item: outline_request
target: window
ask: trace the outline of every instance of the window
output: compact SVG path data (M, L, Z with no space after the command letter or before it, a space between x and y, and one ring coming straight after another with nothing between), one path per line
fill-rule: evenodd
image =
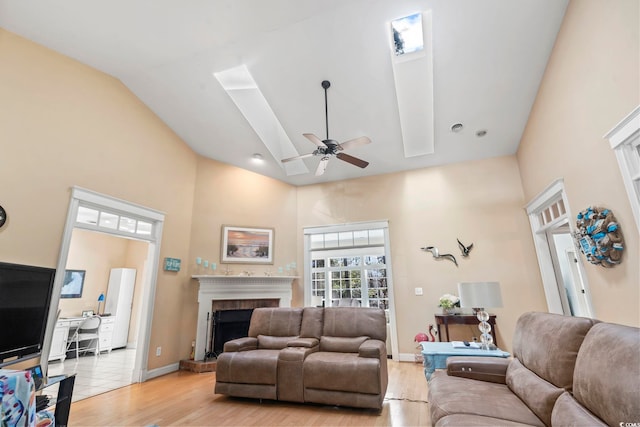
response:
M336 251L318 251L313 253L311 264L312 278L311 295L321 297L325 306L338 306L342 300L349 300L351 305L389 309L389 293L385 260L382 248L350 249L342 252L341 256L336 256Z
M76 220L76 226L84 229L100 231L100 230L124 236L147 240L151 237L153 230L153 224L133 217L129 215L122 215L117 212L107 211L102 208L96 208L86 205L79 205Z
M628 194L638 231L640 232L640 106L638 106L626 117L608 133L605 136L610 142L612 148L615 152L623 179Z
M337 306L346 300L352 305L371 307L379 307L386 310L390 308L389 297L389 280L388 282L385 248L385 230L381 228L340 229L309 234L309 265L311 273L310 282L310 297L321 297L324 306Z

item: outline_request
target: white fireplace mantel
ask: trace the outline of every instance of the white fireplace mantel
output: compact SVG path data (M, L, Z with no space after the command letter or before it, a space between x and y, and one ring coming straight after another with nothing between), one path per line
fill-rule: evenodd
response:
M237 275L195 275L191 277L199 281L198 300L198 315L195 351L196 360L204 359L209 331L209 321L213 300L257 299L279 299L279 307L290 307L292 298L292 282L298 277L292 276L259 276Z

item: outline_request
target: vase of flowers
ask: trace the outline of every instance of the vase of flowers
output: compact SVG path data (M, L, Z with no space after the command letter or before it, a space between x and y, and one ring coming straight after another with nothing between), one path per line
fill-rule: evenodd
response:
M450 294L443 294L439 299L439 307L441 307L444 314L455 314L456 308L460 307L460 300L458 296Z

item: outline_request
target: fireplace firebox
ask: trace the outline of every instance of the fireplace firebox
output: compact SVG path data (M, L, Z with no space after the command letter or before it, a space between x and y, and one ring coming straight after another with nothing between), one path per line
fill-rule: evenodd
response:
M234 339L247 336L249 328L253 308L249 309L227 310L214 311L213 315L212 334L211 340L212 344L212 356L217 358L223 351L224 343Z

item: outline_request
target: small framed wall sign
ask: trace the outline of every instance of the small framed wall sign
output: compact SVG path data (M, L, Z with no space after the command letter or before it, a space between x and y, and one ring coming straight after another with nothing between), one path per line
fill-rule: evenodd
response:
M221 262L226 263L269 264L273 264L274 232L274 228L239 227L226 225L222 227L222 234L221 251L222 257Z
M174 258L170 258L166 257L168 258L164 258L164 270L167 271L177 272L180 271L181 261L181 259Z

